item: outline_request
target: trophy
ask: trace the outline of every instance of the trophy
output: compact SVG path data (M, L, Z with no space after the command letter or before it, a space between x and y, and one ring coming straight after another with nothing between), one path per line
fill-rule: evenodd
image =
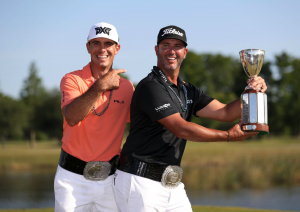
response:
M243 123L241 127L242 131L253 132L259 132L258 135L264 135L269 133L268 119L267 112L267 94L255 90L247 86L241 96L242 107L242 111L241 116L243 120ZM250 79L253 79L254 75L258 75L261 70L264 58L265 51L260 49L247 49L239 52L241 62L244 70Z

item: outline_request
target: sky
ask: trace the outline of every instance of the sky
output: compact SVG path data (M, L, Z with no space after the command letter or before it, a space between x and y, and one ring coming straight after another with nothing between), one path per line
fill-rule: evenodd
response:
M273 61L276 55L284 51L295 57L300 57L300 17L299 12L300 0L253 0L249 1L221 0L206 0L184 1L180 0L166 1L161 0L141 1L111 1L91 0L87 1L77 0L53 0L49 1L43 0L0 0L0 92L18 99L25 78L28 77L30 64L34 61L38 69L38 74L47 89L59 88L61 78L67 73L81 69L90 62L90 57L86 49L86 39L92 25L101 22L106 22L114 25L117 29L120 38L121 50L115 58L113 66L114 69L127 69L126 74L132 82L137 83L149 73L157 61L154 49L159 29L169 25L175 25L183 28L186 32L189 51L193 51L197 53L220 53L226 56L239 57L239 51L245 49L256 48L265 50L265 60Z

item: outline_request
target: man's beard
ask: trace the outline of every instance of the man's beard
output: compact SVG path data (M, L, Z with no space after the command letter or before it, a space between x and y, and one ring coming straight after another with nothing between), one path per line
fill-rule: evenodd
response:
M177 58L177 64L175 67L174 64L169 65L165 64L165 61L163 57L159 54L157 55L159 55L158 58L158 59L163 67L165 68L163 69L170 70L174 70L178 68L178 66L179 68L181 64L183 60L184 59L179 60L181 59L178 60Z

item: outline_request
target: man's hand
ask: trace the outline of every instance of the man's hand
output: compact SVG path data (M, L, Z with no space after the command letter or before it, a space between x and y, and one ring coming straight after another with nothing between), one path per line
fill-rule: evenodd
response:
M249 137L253 136L258 134L258 132L245 132L241 130L241 125L243 124L243 120L241 118L239 122L239 123L234 126L230 129L228 131L230 137L229 141L242 141Z
M108 72L104 75L99 78L95 83L95 86L97 86L99 92L102 92L106 90L116 89L119 88L120 80L120 76L117 74L124 73L127 71L124 69L119 69L117 70L113 70Z
M264 79L259 76L254 76L252 80L250 79L247 80L248 85L255 90L262 92L265 92L267 90L267 86Z
M74 100L68 105L67 105L63 108L63 112L66 120L70 126L74 126L82 120L88 115L92 108L95 104L100 95L107 90L120 88L119 87L120 83L120 77L118 74L126 72L126 70L124 69L120 69L118 70L114 70L110 71L101 77L95 82L93 86L88 89L84 94L78 97Z

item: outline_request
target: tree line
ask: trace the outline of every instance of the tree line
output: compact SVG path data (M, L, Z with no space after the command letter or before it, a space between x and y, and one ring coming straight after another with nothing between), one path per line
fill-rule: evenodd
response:
M49 90L45 89L42 83L42 79L38 75L38 71L34 62L30 64L29 72L29 76L24 80L19 99L14 99L0 92L0 138L4 146L6 140L30 140L31 147L35 147L35 140L61 139L62 133L63 116L60 107L60 99L61 97L60 92L57 88Z
M284 52L280 54L276 55L273 62L265 60L259 75L264 78L268 87L267 93L268 105L268 124L270 128L270 134L277 135L300 136L300 85L297 80L300 80L300 59L292 56ZM247 76L244 71L240 61L238 58L227 57L220 54L197 54L194 52L189 52L186 58L183 62L180 74L185 81L189 82L205 91L206 93L224 103L228 103L240 97L246 86L246 82ZM223 123L206 119L193 117L193 121L206 127L227 130L233 123Z
M49 90L44 87L41 79L38 75L38 71L35 63L31 63L28 77L24 80L19 99L12 98L0 92L0 138L2 141L9 140L30 140L33 148L36 140L62 139L62 133L63 118L60 106L61 95L58 88ZM267 93L268 97L268 118L271 135L279 135L300 136L300 85L297 80L300 80L300 60L284 52L276 55L274 61L265 61L259 75L265 79L268 87ZM219 54L200 54L190 51L182 64L180 75L184 81L191 83L213 97L224 103L228 103L240 97L246 86L247 75L245 74L239 59ZM233 123L224 123L202 118L193 117L193 122L197 123L210 128L225 130L229 129ZM276 78L272 70L276 70Z

